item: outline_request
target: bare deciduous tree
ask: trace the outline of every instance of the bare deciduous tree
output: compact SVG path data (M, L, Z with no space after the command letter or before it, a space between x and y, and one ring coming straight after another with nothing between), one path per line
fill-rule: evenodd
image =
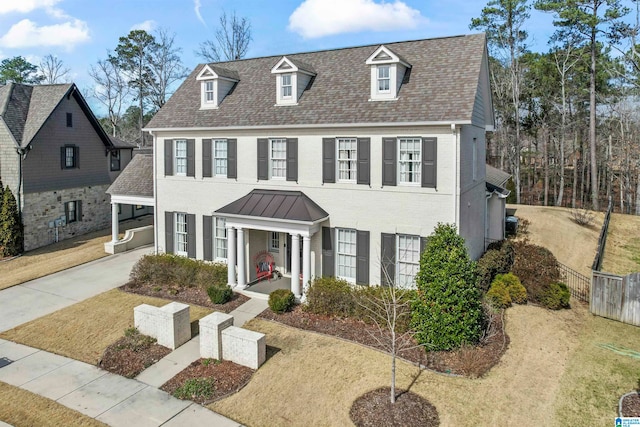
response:
M122 111L130 99L131 89L126 78L122 73L114 60L110 59L100 60L95 66L90 67L89 74L94 80L94 84L92 96L107 109L109 122L112 128L112 135L116 137L117 126L122 115ZM108 58L113 58L109 53Z
M151 60L149 66L151 77L149 87L149 97L152 104L158 109L164 105L170 95L170 88L176 82L184 78L188 75L188 71L183 65L180 57L181 49L175 46L174 42L175 34L171 34L165 29L159 29L156 33L156 42L151 51Z
M229 18L224 10L219 20L220 25L215 34L215 40L206 40L200 44L199 49L196 54L208 62L213 62L237 60L245 57L252 39L250 21L245 17L238 17L234 11Z
M42 60L39 65L40 74L42 75L43 79L42 83L47 84L54 84L68 81L68 74L70 73L70 69L64 66L63 61L55 56L48 54Z

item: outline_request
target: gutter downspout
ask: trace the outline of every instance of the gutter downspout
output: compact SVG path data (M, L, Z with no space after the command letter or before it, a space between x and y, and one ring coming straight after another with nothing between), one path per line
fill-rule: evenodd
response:
M148 130L149 134L151 135L153 139L152 143L153 151L153 185L154 207L154 250L156 255L159 253L158 248L158 224L159 220L157 183L157 166L156 155L158 150L157 143L157 137L154 133L154 131Z
M22 205L21 207L22 200L21 196L22 186L22 182L23 178L22 175L22 171L23 167L22 166L23 160L26 160L28 152L32 149L30 144L23 148L21 147L16 149L18 156L19 163L18 174L18 184L16 194L17 198L18 212L21 222L22 220Z
M451 126L452 137L454 144L454 154L453 158L454 166L454 181L453 198L453 202L454 222L458 233L460 232L459 215L459 206L458 202L459 194L459 154L459 144L457 128L455 123L452 123Z

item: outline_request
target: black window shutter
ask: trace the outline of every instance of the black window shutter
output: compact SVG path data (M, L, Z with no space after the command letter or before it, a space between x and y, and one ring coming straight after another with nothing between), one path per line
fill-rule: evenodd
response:
M173 140L169 139L164 139L164 168L165 169L164 174L165 176L169 176L173 175Z
M370 185L370 138L358 138L357 143L357 184L363 184Z
M76 202L76 220L78 221L82 221L82 201L80 200Z
M212 139L202 139L202 157L203 177L212 177Z
M187 139L187 176L195 177L195 139Z
M369 285L369 231L363 231L357 230L356 255L356 283L359 284Z
M336 183L336 142L335 138L323 138L322 142L323 146L323 163L322 167L323 175L323 183Z
M437 188L437 138L433 137L423 138L422 143L422 187Z
M396 153L396 148L397 142L396 138L383 138L383 164L382 185L395 186L396 184L396 170L397 166Z
M286 169L286 181L298 181L298 138L287 138L286 147L286 156L287 160Z
M396 235L394 234L381 233L381 284L384 286L392 286L395 280L396 246Z
M268 168L269 148L269 144L268 139L261 138L257 140L257 157L258 155L257 163L257 180L268 180Z
M331 277L335 276L335 251L333 242L334 236L334 228L326 227L322 227L322 275L326 277Z
M170 254L174 253L174 212L165 211L165 253Z
M64 146L60 148L60 155L61 169L65 169L66 163L66 149Z
M227 139L227 178L237 178L237 139Z
M213 261L213 247L212 243L213 241L213 216L203 216L203 246L204 244L203 252L203 256L204 260L209 261Z
M80 168L79 159L80 158L79 153L79 149L80 147L75 146L74 149L74 165L72 165L76 168Z
M195 214L186 214L187 230L187 254L189 258L196 258L196 245Z

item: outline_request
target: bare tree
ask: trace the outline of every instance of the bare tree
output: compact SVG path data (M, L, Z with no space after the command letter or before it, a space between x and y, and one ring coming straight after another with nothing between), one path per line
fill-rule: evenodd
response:
M224 10L219 20L220 25L215 34L215 40L206 40L200 44L199 49L196 54L208 62L218 62L222 60L230 61L244 58L248 50L249 45L252 40L251 29L251 25L249 21L246 17L237 17L235 10L229 18Z
M126 78L122 73L120 69L112 58L110 53L107 60L99 60L95 66L92 65L89 71L89 75L93 78L94 83L92 96L106 108L108 113L108 119L112 129L112 135L116 136L117 127L122 114L122 110L130 99L131 89Z
M149 89L149 97L152 104L158 109L162 108L170 94L170 89L174 83L185 78L188 74L188 69L183 66L180 56L181 49L175 46L174 42L175 34L169 34L166 29L159 29L156 34L156 43L151 50L151 60L149 66L151 77L151 81Z
M39 65L40 74L44 77L42 83L47 84L54 84L68 81L68 74L70 73L70 69L64 66L63 61L55 56L48 54L42 60Z

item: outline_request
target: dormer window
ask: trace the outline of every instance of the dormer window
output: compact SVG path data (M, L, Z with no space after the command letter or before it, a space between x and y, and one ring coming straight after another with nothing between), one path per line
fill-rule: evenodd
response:
M219 67L211 64L207 64L202 69L196 78L196 80L201 82L201 109L214 109L219 107L223 100L231 91L235 84L239 82L239 78L237 72Z
M412 67L409 63L390 49L384 46L379 46L367 60L365 64L370 65L371 73L371 86L370 101L385 100L394 100L398 98L399 92L406 73Z
M296 59L282 57L276 65L271 69L271 73L276 75L276 105L297 105L304 91L308 86L316 73L310 65Z

